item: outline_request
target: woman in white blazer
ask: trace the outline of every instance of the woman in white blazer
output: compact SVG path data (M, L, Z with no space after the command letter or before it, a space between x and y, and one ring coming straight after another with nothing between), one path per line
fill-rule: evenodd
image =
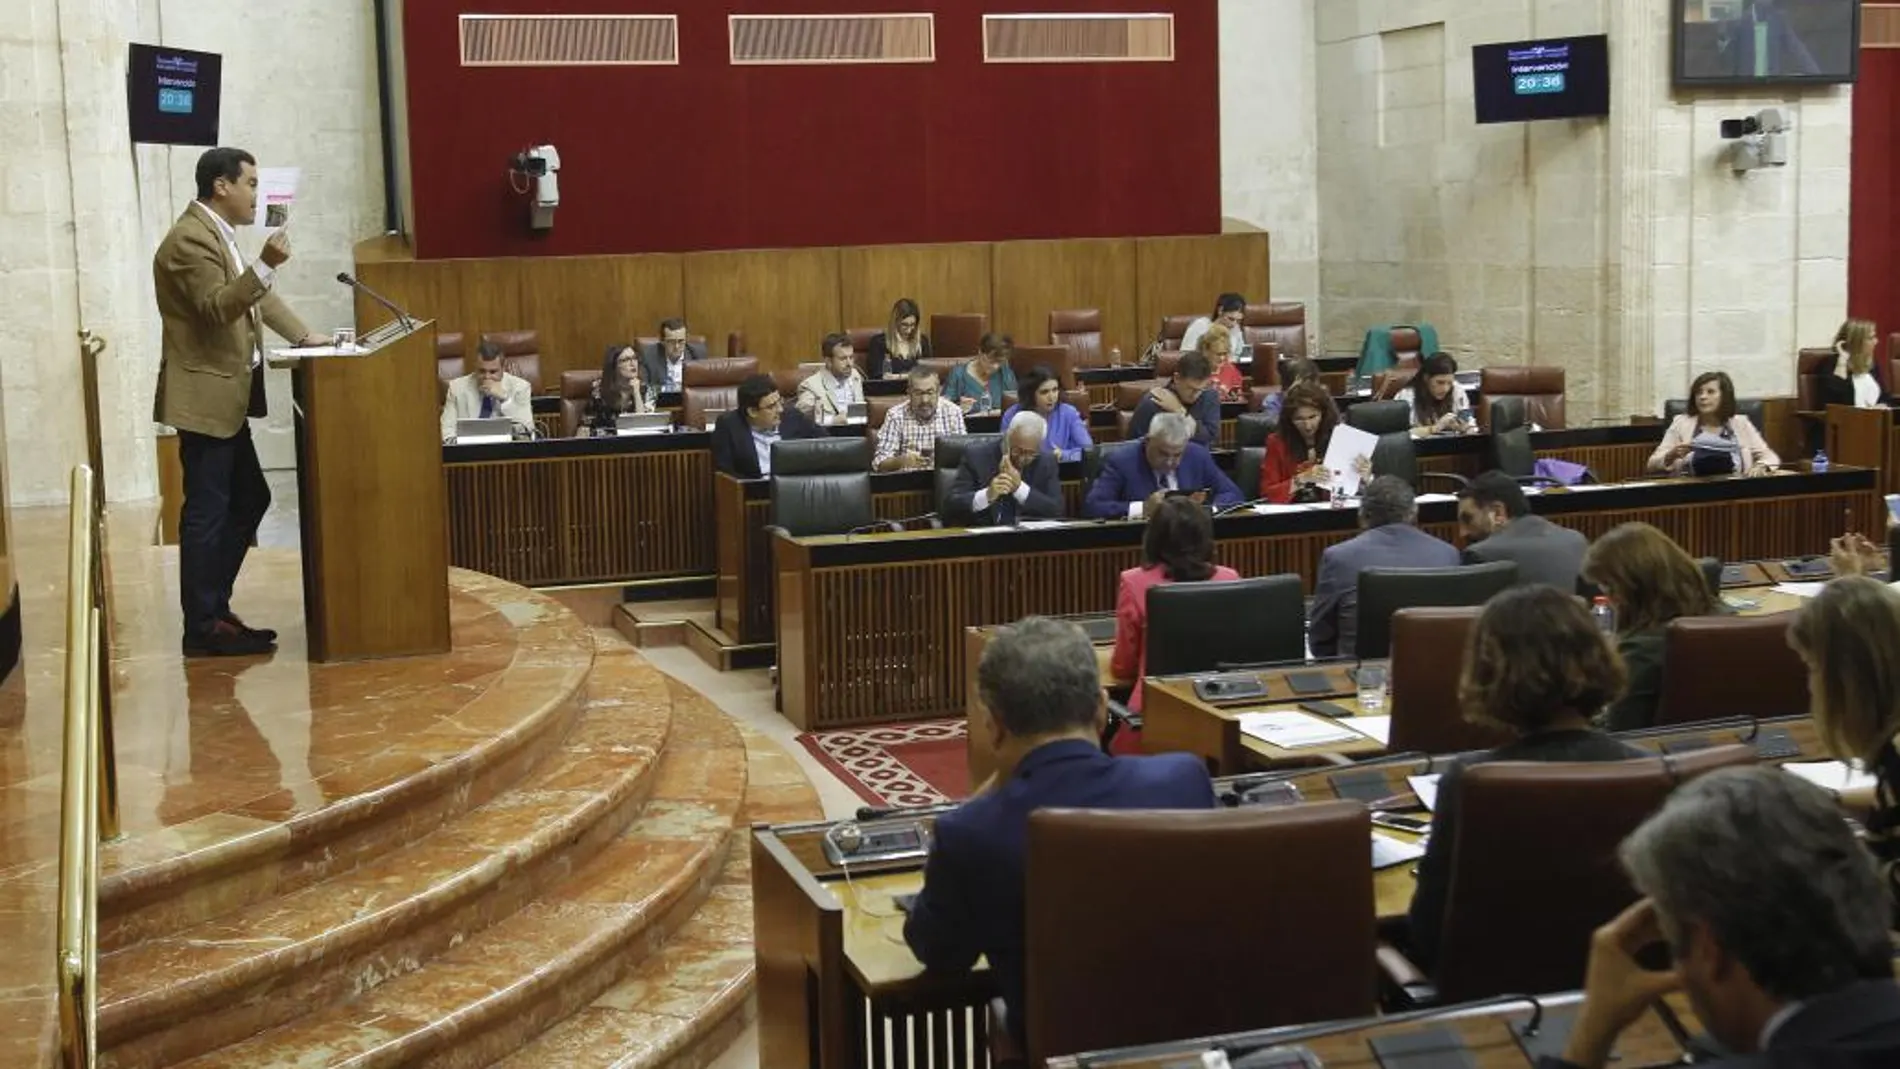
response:
M1729 473L1762 476L1781 464L1778 457L1747 417L1737 414L1734 387L1726 372L1714 371L1697 376L1690 391L1690 411L1674 419L1646 465L1649 472L1679 475Z

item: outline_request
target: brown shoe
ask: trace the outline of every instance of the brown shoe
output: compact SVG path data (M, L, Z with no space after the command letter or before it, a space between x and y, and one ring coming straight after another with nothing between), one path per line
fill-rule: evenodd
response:
M274 644L278 638L278 632L272 629L252 628L234 614L228 612L221 617L223 622L231 625L241 631L257 637L266 642Z
M209 630L186 636L183 641L183 654L187 657L253 656L274 651L275 643L263 638L257 633L241 629L224 620L218 620Z

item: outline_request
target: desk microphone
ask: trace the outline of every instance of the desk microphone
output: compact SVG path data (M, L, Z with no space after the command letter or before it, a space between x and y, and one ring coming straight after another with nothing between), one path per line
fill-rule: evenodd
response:
M405 330L414 328L415 320L407 312L373 289L362 283L347 272L340 272L335 276L337 281L367 296L380 305L394 314Z

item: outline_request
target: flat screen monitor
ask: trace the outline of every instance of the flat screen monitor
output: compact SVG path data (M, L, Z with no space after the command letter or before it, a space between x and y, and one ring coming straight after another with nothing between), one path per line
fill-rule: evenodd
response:
M1474 91L1478 124L1603 116L1609 113L1609 83L1607 35L1594 35L1481 45L1473 47Z
M204 145L218 145L221 55L154 45L131 44L128 60L128 104L132 142L138 143Z
M1715 86L1849 83L1856 80L1860 42L1860 0L1674 0L1673 80L1677 86Z

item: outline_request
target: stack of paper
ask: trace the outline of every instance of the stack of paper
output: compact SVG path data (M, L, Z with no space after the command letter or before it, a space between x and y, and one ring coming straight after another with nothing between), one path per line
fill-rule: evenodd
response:
M1777 592L1805 598L1817 596L1825 586L1825 582L1783 582L1775 585L1772 589Z
M1408 784L1428 811L1435 811L1436 795L1441 774L1429 774L1431 775L1412 776L1407 779Z
M1362 741L1361 735L1332 721L1296 711L1243 713L1238 717L1243 734L1285 749L1298 749L1330 744Z
M1389 743L1392 717L1388 714L1379 716L1356 716L1340 720L1339 723L1351 728L1384 745Z
M1410 862L1423 857L1426 851L1422 846L1373 832L1371 836L1372 842L1372 865L1375 870L1386 868Z
M1855 768L1839 761L1819 761L1815 762L1791 762L1780 765L1784 770L1823 788L1833 791L1872 789L1876 784L1876 777L1872 774Z

